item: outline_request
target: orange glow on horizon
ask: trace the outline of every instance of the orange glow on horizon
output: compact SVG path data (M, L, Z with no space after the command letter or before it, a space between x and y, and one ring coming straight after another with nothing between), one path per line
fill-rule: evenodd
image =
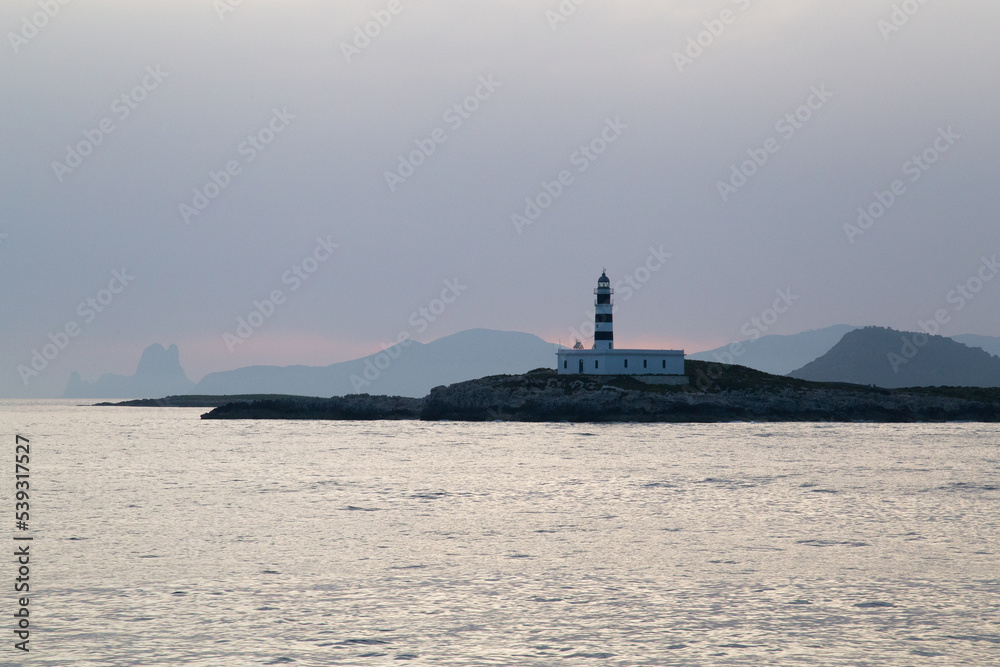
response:
M157 342L166 347L176 343L180 351L180 363L189 379L198 382L207 374L251 366L288 366L299 365L320 367L353 360L377 353L395 341L362 341L338 339L316 333L272 333L257 330L252 336L230 352L221 335L196 336L108 346L92 343L78 345L64 360L70 370L79 370L84 380L93 381L102 373L133 374L144 349L149 345ZM687 339L640 336L615 338L616 348L655 349L681 349L690 354L719 347L731 341L717 343ZM538 333L538 337L550 343L572 347L575 341L569 339L564 331L560 333ZM449 335L443 334L421 342L426 343ZM96 359L102 360L98 367L87 363ZM582 341L588 349L594 342L590 339Z

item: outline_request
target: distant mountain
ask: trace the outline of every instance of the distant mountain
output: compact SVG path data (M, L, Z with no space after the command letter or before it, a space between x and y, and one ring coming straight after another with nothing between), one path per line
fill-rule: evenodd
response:
M1000 359L979 348L973 348L949 338L895 330L881 327L865 327L848 333L826 354L788 375L795 378L821 382L843 382L872 385L889 388L932 386L1000 387Z
M208 374L188 393L212 395L245 394L281 394L326 397L354 394L388 394L407 397L423 397L435 386L451 384L490 375L523 373L536 368L555 368L557 346L530 334L482 329L475 329L458 333L426 344L410 341L368 357L323 367L293 366L284 367L256 366Z
M994 337L968 334L962 335L952 336L952 339L971 347L978 347L995 356L1000 356L1000 337Z
M838 343L845 334L859 328L851 325L835 325L821 329L808 331L792 335L768 335L755 340L742 342L737 350L742 352L736 355L732 348L735 344L689 355L688 359L741 365L775 375L786 375L825 354Z
M186 375L179 361L179 348L174 344L165 349L161 344L153 344L146 348L141 357L134 375L128 376L109 374L102 375L95 383L83 381L77 372L72 373L67 387L64 393L64 398L153 398L167 395L188 393L196 385Z

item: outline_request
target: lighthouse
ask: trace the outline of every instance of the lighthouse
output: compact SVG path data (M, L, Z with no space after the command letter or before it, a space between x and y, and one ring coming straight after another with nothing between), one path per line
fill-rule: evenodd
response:
M614 291L611 287L605 270L598 280L598 286L595 290L595 329L593 350L609 350L614 349L613 336L613 303L612 296Z
M557 372L561 375L573 374L582 375L631 375L648 384L683 385L689 383L685 371L685 355L683 350L629 349L616 349L614 345L613 324L613 289L605 270L601 274L595 291L595 316L594 341L591 349L586 349L579 341L573 349L558 349L557 354Z

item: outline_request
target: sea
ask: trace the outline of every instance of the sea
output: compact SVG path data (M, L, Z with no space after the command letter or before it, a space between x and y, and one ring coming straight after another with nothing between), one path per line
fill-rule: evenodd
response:
M154 666L493 665L1000 666L1000 426L975 423L928 424L812 423L634 424L274 421L206 421L202 409L94 407L71 401L0 401L0 435L5 441L1 506L8 551L0 573L0 664L90 667ZM30 518L24 531L15 527L15 438L30 440ZM16 649L19 600L15 546L30 543L29 652Z

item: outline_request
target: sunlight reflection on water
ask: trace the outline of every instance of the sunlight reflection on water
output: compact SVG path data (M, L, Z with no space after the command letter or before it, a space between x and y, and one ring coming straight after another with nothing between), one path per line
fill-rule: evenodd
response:
M995 664L1000 660L997 544L1000 509L1000 430L990 425L753 424L638 425L376 422L204 422L198 410L7 404L3 429L32 435L34 542L32 665L327 665L331 664L540 665L830 665Z

